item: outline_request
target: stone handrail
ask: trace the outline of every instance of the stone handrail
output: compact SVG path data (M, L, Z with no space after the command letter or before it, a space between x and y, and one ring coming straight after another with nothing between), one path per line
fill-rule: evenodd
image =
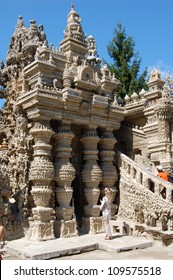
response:
M140 167L138 164L125 155L121 153L118 153L119 157L119 160L122 162L120 163L121 177L126 176L131 182L133 181L146 188L150 190L155 194L158 196L163 197L160 193L161 188L165 187L166 189L166 196L165 200L170 203L172 204L173 202L173 184L164 180Z

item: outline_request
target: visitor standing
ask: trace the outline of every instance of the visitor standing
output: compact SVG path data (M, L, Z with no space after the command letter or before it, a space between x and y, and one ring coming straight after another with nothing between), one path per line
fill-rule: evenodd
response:
M3 241L3 246L4 244L4 226L2 225L0 225L0 242ZM0 254L0 260L4 259L3 258L2 255L3 257L2 251ZM2 247L1 248L2 250Z
M157 170L158 172L157 176L158 176L162 179L168 181L168 174L165 170L164 172L163 169L161 165L159 165L158 167L157 165ZM160 191L161 194L163 198L166 198L166 188L163 186Z
M173 173L171 168L168 173L168 182L172 183L173 185ZM171 191L171 200L173 204L173 188Z
M107 240L111 240L112 238L111 230L110 225L111 214L112 198L112 190L109 188L105 188L104 193L105 191L105 195L101 201L100 209L102 212L104 227L106 235L105 238Z

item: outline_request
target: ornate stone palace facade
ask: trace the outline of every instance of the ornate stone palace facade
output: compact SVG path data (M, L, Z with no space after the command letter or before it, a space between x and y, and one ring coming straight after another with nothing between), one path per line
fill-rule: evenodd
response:
M143 89L139 94L134 93L131 97L126 96L124 100L117 98L116 93L120 83L110 72L106 65L101 66L101 61L97 54L96 43L93 36L86 37L82 29L80 17L72 5L71 10L68 15L66 28L59 49L48 43L43 25L37 26L35 20L31 20L29 28L25 27L22 17L19 17L14 33L11 39L5 63L1 62L0 79L0 97L6 99L4 107L0 112L0 219L6 228L6 238L10 240L24 236L31 240L39 241L52 239L60 237L69 237L78 235L81 229L84 233L97 233L102 232L102 219L100 215L99 201L103 194L103 190L107 185L114 190L112 217L116 222L123 221L166 230L173 230L172 184L163 181L153 174L157 164L162 164L165 169L171 169L173 165L173 100L171 94L172 82L169 76L166 82L162 81L160 74L156 69L151 73L148 84L149 89L146 93ZM163 183L166 187L166 200L160 196L159 188ZM152 172L145 171L149 165Z

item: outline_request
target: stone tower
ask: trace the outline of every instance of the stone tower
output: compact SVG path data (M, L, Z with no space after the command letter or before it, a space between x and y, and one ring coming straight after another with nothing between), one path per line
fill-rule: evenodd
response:
M96 233L102 231L102 220L100 216L99 199L102 195L102 189L107 186L111 186L116 194L118 176L114 161L114 146L116 142L114 133L119 127L124 115L123 109L116 101L116 92L119 82L111 74L106 65L101 68L101 61L97 54L96 43L93 36L86 38L82 29L80 17L72 5L67 21L67 26L64 33L64 38L60 43L60 49L48 44L44 30L43 25L37 26L35 20L31 20L29 28L25 27L22 17L20 16L14 33L11 40L6 63L1 71L1 83L4 88L3 92L6 102L3 112L3 137L9 146L1 150L1 155L7 174L9 192L6 196L6 200L17 193L20 203L16 205L19 216L19 223L27 238L38 241L52 239L59 236L64 237L74 236L78 234L78 230L89 233ZM15 211L11 224L13 228L16 217ZM1 216L5 217L5 209ZM10 222L7 214L7 223Z

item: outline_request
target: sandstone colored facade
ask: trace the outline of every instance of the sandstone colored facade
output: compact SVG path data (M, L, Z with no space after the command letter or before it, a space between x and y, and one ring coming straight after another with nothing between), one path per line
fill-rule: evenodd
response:
M146 93L143 89L139 94L134 93L131 97L126 96L124 100L117 98L116 92L121 83L111 74L106 65L101 66L101 61L97 54L96 43L93 36L86 37L81 24L81 18L72 5L67 20L67 25L59 49L48 43L43 25L37 26L35 21L31 19L29 28L26 27L20 15L9 46L5 64L1 62L0 79L1 88L0 97L6 99L4 107L0 112L0 192L0 218L6 229L6 238L10 240L23 237L36 241L48 240L60 237L69 237L78 235L81 231L85 233L95 234L103 231L99 202L103 194L103 190L107 185L114 190L114 197L112 211L112 219L116 222L117 228L122 221L134 226L129 227L128 234L140 233L142 228L151 227L162 231L169 232L173 230L172 184L163 181L154 175L156 165L162 164L165 169L172 169L173 163L172 157L173 149L173 127L172 114L173 103L171 94L172 82L169 75L166 81L162 81L160 74L155 68L152 72L148 82L149 89ZM159 191L162 185L166 185L166 199L162 198ZM146 171L146 167L150 167L150 172Z

